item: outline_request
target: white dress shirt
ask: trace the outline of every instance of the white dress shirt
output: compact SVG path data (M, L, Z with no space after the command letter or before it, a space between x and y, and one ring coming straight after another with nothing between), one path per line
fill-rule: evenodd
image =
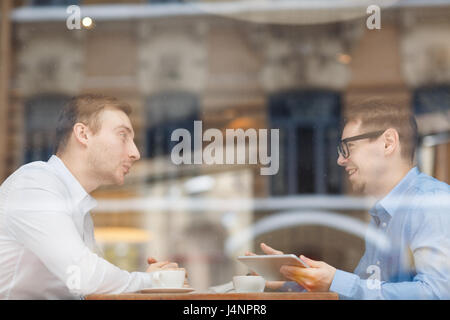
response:
M127 272L106 261L94 252L96 248L93 224L89 211L95 207L97 202L89 195L57 156L52 156L48 162L37 161L24 165L11 175L0 187L0 299L81 299L84 295L106 293L114 294L135 291L151 287L151 274L143 272Z

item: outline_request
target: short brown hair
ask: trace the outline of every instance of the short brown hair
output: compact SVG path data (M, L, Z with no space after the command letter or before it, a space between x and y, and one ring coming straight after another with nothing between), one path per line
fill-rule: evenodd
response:
M56 132L55 152L62 152L66 147L75 124L78 123L83 123L89 127L94 134L101 128L101 124L99 121L99 116L104 109L113 109L120 110L130 116L131 108L127 103L121 101L116 98L100 94L83 94L71 98L62 109L59 116Z
M368 131L385 130L392 128L398 132L401 146L401 154L403 158L413 161L417 144L418 136L418 130L415 118L411 108L403 104L392 101L389 102L381 98L371 98L358 101L351 104L346 110L344 114L344 125L350 122L357 121L361 121L361 127Z

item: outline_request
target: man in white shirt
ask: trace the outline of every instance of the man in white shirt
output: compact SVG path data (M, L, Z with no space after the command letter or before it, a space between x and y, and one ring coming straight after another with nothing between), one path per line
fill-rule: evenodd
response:
M128 272L113 265L94 253L96 248L90 211L96 206L96 201L89 194L102 185L123 184L125 176L140 155L133 140L134 133L129 117L131 109L128 105L113 98L100 95L83 95L71 99L61 113L58 125L56 154L51 157L48 162L37 161L24 165L11 175L0 187L0 299L79 299L89 294L134 292L144 288L152 287L151 272L163 269L178 268L177 264L166 261L158 262L152 258L148 259L149 266L146 272Z

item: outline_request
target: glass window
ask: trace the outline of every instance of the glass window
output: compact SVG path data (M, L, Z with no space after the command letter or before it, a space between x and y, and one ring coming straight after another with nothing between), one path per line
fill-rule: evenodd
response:
M63 6L76 5L80 4L80 1L78 0L31 0L31 5L36 6Z
M321 194L330 193L334 194L341 192L340 172L336 164L336 145L339 138L340 110L340 98L338 93L324 91L297 91L276 94L269 98L269 115L271 128L280 128L280 173L272 178L272 194L277 195L315 193Z
M64 95L56 95L45 95L34 97L28 100L25 105L25 112L26 132L25 143L26 147L24 157L25 163L38 160L47 161L54 152L56 133L56 126L60 109L68 99L68 97Z
M171 135L173 131L179 128L187 129L193 137L194 121L199 119L199 105L197 97L193 94L182 92L168 92L154 95L148 98L146 104L145 117L147 122L146 131L146 156L152 158L152 157L168 155L172 149L178 142L176 141L171 141Z

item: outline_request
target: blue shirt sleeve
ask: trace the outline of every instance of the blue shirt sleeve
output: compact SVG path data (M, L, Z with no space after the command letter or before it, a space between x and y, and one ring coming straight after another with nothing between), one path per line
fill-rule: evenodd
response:
M329 290L335 292L339 294L340 298L355 298L355 292L357 288L358 282L360 280L358 276L354 274L340 270L336 270L332 283Z
M437 299L441 298L448 299L448 296L440 296L436 294L429 282L424 281L420 279L420 276L415 277L413 281L393 283L368 279L369 280L363 280L357 275L339 270L337 270L331 285L330 290L339 294L340 299L362 299L366 300L385 299L402 299L406 300ZM440 293L445 294L445 291Z

